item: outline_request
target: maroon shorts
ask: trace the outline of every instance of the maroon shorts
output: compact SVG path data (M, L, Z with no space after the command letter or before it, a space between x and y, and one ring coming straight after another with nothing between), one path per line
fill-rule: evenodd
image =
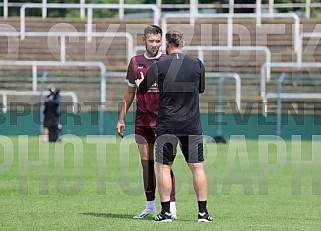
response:
M155 143L156 138L155 133L155 126L136 126L135 129L135 137L136 143L141 144L151 143Z

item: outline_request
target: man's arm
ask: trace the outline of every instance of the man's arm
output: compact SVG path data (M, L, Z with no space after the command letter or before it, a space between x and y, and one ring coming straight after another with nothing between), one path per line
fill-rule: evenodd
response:
M119 111L118 122L116 126L116 127L118 135L123 138L125 130L125 126L124 119L133 101L135 96L136 88L130 87L128 86L127 90L124 95L120 112Z

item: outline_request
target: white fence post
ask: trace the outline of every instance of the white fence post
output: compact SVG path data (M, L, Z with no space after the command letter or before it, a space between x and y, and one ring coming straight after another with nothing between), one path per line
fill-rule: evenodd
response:
M47 0L43 0L42 3L43 7L42 5L42 17L43 19L47 18Z
M124 0L119 0L119 17L120 19L124 19L124 5L123 7L124 3Z
M93 13L93 9L90 4L89 6L88 4L87 13L87 42L91 42L92 40L92 21Z
M37 91L37 67L36 63L33 63L32 66L32 81L33 79L32 84L32 91L35 92Z
M8 16L8 0L4 0L3 5L3 14L4 18L7 18Z
M310 17L311 4L311 0L306 0L306 5L305 9L306 7L305 17L309 19Z
M198 13L198 0L190 0L190 16L191 14L190 21L190 25L194 25L195 24L195 20L196 16Z
M261 4L261 0L257 0L256 7L256 13L257 17L256 20L257 26L260 26L261 24L261 9L262 5Z
M80 18L83 19L85 18L85 0L80 0Z
M162 0L156 0L156 7L157 7L159 11L159 15L158 22L161 16L162 10ZM159 21L158 23L160 23Z
M269 12L270 14L274 13L274 0L269 0Z
M20 34L21 32L20 39L23 40L24 40L25 36L25 5L21 7L20 10Z
M66 59L66 39L65 34L62 34L60 37L60 45L61 61L63 63L65 63Z
M234 0L230 0L229 3L229 13L232 14L234 13Z

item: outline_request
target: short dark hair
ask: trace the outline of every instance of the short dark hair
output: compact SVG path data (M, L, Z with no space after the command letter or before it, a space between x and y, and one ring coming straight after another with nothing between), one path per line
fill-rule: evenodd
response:
M170 29L166 34L166 40L171 46L176 47L183 47L184 45L184 36L182 31L177 29Z
M155 35L160 34L162 36L163 33L161 28L156 25L149 25L151 26L147 26L144 31L144 35L146 36L147 34L151 34L150 33Z

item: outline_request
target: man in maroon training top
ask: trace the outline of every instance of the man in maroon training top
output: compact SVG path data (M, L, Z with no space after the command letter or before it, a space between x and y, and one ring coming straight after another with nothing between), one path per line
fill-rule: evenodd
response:
M162 31L157 25L150 25L144 29L143 41L147 51L143 54L132 57L128 66L126 80L128 84L128 88L124 95L123 100L122 107L120 111L116 128L120 137L124 137L125 127L124 118L136 95L136 106L135 129L135 139L139 149L143 173L143 177L146 200L146 208L138 215L133 218L140 218L153 217L157 212L156 208L155 197L156 180L154 168L154 153L155 133L156 121L158 113L158 109L159 91L156 82L145 94L139 91L136 86L135 80L146 76L148 68L153 64L155 60L160 60L167 55L159 51L161 44ZM171 206L172 219L176 219L175 192L175 181L173 173L171 171L172 181Z

